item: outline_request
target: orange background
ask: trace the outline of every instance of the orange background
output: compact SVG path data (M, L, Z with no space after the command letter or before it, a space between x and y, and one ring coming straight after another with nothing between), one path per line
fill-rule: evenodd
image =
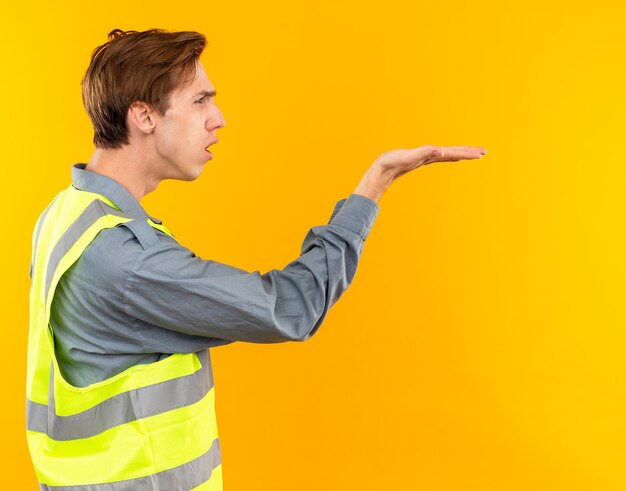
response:
M8 3L0 19L2 204L4 223L2 309L5 321L1 367L3 439L0 462L3 489L37 489L25 442L24 396L31 232L38 215L58 191L70 184L70 165L90 159L92 128L81 103L80 83L92 51L113 28L142 30L153 27L204 32L210 42L202 58L227 124L202 177L193 183L166 181L142 202L148 212L161 219L195 254L252 271L281 268L297 257L308 228L327 223L336 201L350 194L371 162L383 151L426 144L484 146L489 152L482 160L429 165L400 178L380 200L381 211L366 244L355 280L311 341L275 345L235 344L213 350L225 491L250 490L626 490L626 408L624 282L624 74L623 4L597 1L589 5L535 0L511 5L497 1L283 2L113 2Z

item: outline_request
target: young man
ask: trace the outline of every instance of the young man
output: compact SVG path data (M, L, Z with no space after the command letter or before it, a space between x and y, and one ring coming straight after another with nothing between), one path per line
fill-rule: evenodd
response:
M113 30L107 43L96 48L82 83L84 104L93 124L95 150L88 164L74 164L71 185L59 193L38 219L33 236L32 276L27 385L27 437L30 451L41 489L63 491L222 490L221 458L214 408L214 393L209 349L236 341L267 343L307 340L318 330L329 310L353 280L362 249L380 208L377 202L395 178L430 162L480 158L484 148L426 146L383 153L371 166L351 196L338 202L327 225L312 227L304 239L300 256L283 269L261 274L202 259L178 243L170 231L141 207L140 200L164 179L194 180L199 177L226 122L215 101L215 90L198 58L205 47L205 36L194 32L168 32L155 29L143 32Z

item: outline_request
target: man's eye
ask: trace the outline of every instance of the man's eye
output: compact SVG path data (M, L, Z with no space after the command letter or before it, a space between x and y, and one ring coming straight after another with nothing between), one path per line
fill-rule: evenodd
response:
M200 104L204 102L205 98L204 95L203 97L195 101L196 103L200 103Z

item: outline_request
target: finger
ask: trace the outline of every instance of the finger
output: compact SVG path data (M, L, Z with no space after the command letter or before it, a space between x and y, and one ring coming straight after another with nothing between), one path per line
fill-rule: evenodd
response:
M471 159L479 158L487 153L487 150L482 147L466 146L444 146L424 145L418 149L421 156L427 160L446 161L452 160Z
M476 159L481 158L484 153L475 148L439 147L438 150L432 153L430 159L437 161L452 161Z
M454 149L463 150L468 150L477 151L481 153L483 155L487 153L487 151L484 147L468 146L447 146L445 147L439 147L442 148Z
M419 165L426 165L433 162L445 162L476 159L480 158L486 153L486 149L481 147L465 146L446 146L425 145L411 149L406 156L408 162L419 162Z
M447 146L444 148L461 149L481 149L484 147L468 146Z
M432 145L424 145L419 147L411 149L407 152L406 157L407 161L412 162L417 162L440 157L442 154L440 147Z

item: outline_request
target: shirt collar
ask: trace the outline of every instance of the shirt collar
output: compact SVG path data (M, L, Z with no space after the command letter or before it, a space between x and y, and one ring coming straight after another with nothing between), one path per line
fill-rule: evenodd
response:
M157 224L161 224L161 221L147 214L141 205L129 191L122 185L113 179L98 173L90 171L86 169L87 163L77 163L72 166L72 181L74 186L78 189L103 195L109 199L119 207L122 212L134 218L145 219L149 218Z

